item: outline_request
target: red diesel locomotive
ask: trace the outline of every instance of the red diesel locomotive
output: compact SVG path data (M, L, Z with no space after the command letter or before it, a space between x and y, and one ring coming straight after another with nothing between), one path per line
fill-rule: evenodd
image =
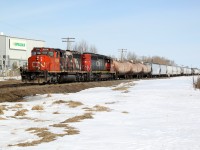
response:
M31 55L32 56L28 58L28 68L26 69L22 69L21 67L21 71L22 81L28 83L26 82L37 83L57 83L79 81L85 81L98 80L109 79L114 78L115 73L113 71L112 73L111 64L112 59L110 57L102 55L90 53L84 53L82 54L76 51L64 50L57 49L51 48L37 47L32 50Z

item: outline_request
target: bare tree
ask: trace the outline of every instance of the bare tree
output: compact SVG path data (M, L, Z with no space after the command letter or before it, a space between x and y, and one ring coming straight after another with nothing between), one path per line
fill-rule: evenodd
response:
M149 57L143 56L142 57L142 61L151 63L155 63L163 65L176 65L174 61L166 58L165 57L155 56L150 57L149 55Z
M82 40L82 41L77 44L78 43L75 44L73 49L76 51L80 52L81 53L88 52L97 53L97 47L96 49L95 45L93 45L89 46L88 43L84 40Z
M126 59L135 63L138 62L138 58L136 54L133 52L128 52L127 54L127 58Z
M96 49L95 45L91 45L89 51L93 53L97 53L97 47Z
M86 41L82 40L79 44L78 47L78 51L82 53L85 52L89 51L88 50L88 45Z

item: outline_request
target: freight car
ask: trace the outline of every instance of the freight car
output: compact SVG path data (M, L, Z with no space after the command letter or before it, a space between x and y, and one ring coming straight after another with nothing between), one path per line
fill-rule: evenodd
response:
M173 76L182 75L186 75L199 74L200 72L197 68L190 68L173 66L163 65L151 63L133 63L128 61L124 62L117 61L107 56L91 53L84 53L82 54L76 51L65 50L50 48L41 47L37 47L32 50L31 57L28 58L28 68L26 69L21 68L21 74L23 82L40 83L60 83L65 82L86 81L107 80L123 78L132 78L155 77Z
M151 70L152 69L148 66L141 63L124 62L120 62L120 61L113 60L112 63L112 70L114 70L115 76L117 78L132 78L136 77L138 78L150 76Z

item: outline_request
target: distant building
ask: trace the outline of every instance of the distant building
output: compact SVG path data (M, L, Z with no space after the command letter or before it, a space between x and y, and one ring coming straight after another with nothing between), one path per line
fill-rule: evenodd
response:
M0 38L0 70L4 70L11 69L14 67L17 67L22 66L27 64L28 57L32 56L31 55L31 51L33 48L34 47L44 47L45 45L45 41L41 40L28 39L24 38L14 37L3 35L3 34L1 31Z

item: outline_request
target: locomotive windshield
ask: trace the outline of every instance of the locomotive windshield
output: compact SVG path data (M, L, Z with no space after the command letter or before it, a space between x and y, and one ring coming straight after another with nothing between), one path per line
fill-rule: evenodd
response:
M43 52L39 51L32 51L32 56L37 55L47 55L53 57L53 52L51 51L41 51Z

